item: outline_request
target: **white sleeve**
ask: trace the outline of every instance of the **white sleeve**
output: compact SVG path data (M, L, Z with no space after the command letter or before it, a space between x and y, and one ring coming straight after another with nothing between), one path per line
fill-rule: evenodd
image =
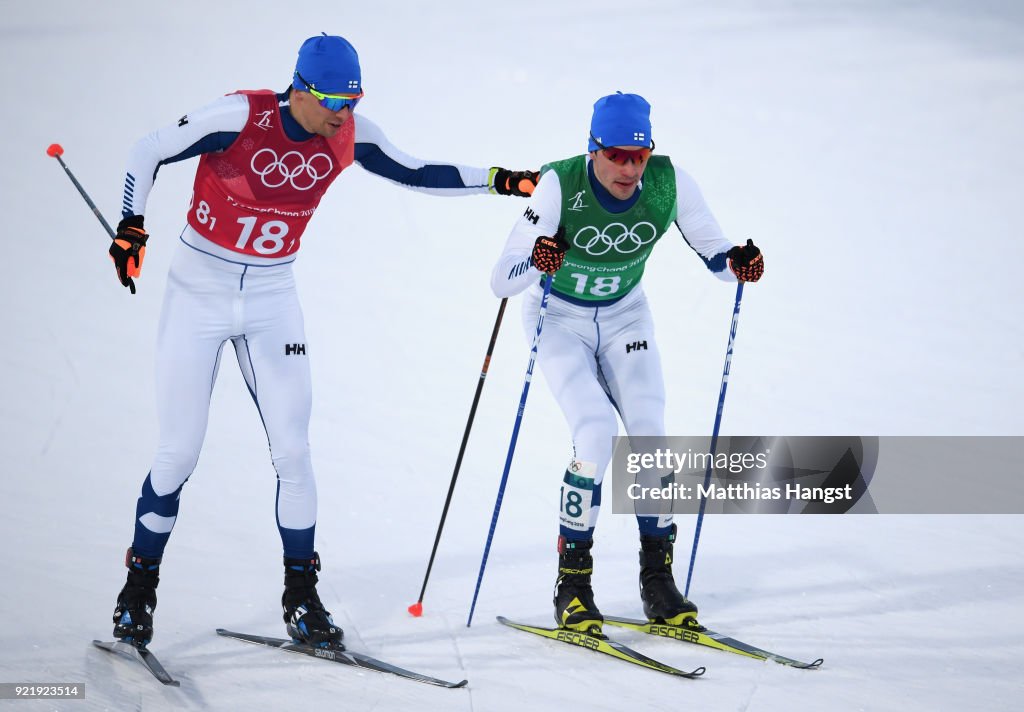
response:
M717 221L707 205L695 180L681 168L674 166L676 178L677 200L677 211L675 223L687 243L702 259L710 271L724 281L735 282L735 276L728 266L725 254L734 246L725 238Z
M122 215L144 215L148 196L154 184L157 171L162 164L182 160L214 150L221 150L228 134L231 141L243 129L249 114L249 104L247 96L242 94L231 94L217 99L209 104L183 116L175 123L157 130L138 140L130 150L127 164L122 207Z
M553 236L558 229L561 215L561 191L559 179L554 170L548 170L541 178L533 193L523 214L516 222L507 240L503 251L492 272L491 283L492 290L497 297L507 297L517 294L538 281L542 273L533 266L531 256L536 239L541 236Z
M441 161L427 161L406 154L391 144L379 126L359 113L355 117L355 160L361 167L395 184L420 192L436 195L448 195L485 194L489 192L489 168L473 167Z

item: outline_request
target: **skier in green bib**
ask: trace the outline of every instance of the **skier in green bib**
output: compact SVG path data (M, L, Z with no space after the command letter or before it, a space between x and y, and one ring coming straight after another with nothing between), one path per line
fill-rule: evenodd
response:
M595 104L586 154L546 164L525 212L515 225L492 274L492 289L499 298L524 292L523 323L529 340L536 329L545 272L554 277L537 360L570 427L574 450L560 489L559 565L554 597L555 619L561 627L600 635L603 621L591 588L593 534L601 503L601 486L618 432L617 415L629 436L664 436L665 389L652 318L640 281L654 245L674 225L712 273L727 282L759 280L764 270L763 256L751 240L737 247L725 238L694 180L668 157L654 153L649 104L642 96L618 93L600 98ZM645 615L654 622L697 627L697 607L682 595L673 580L672 565L676 526L669 515L637 517L640 535L640 591Z

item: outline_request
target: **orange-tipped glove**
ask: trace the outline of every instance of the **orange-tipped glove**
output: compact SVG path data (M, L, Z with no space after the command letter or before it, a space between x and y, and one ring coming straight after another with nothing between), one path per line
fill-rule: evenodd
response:
M533 192L539 179L539 172L529 171L513 171L498 167L491 167L489 175L490 191L502 195L510 195L520 197L529 197Z
M122 285L129 288L132 294L136 293L133 277L139 277L145 253L145 246L149 236L143 228L143 215L134 215L123 219L118 225L116 235L109 248L109 254L114 263L118 279Z
M553 274L561 268L565 253L569 248L569 244L564 238L564 228L560 226L555 235L550 237L546 236L538 237L532 251L532 262L537 269L548 274Z
M764 261L760 250L749 238L744 246L734 246L727 253L731 268L739 281L744 282L757 282L764 273Z

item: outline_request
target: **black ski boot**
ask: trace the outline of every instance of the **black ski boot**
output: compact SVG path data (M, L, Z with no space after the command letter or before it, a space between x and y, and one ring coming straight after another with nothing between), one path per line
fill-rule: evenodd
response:
M595 604L591 584L591 576L593 569L593 561L590 551L593 545L593 540L568 540L560 535L558 540L559 562L559 571L554 596L555 619L560 627L602 637L603 617Z
M297 641L314 647L343 649L342 641L343 633L342 629L334 624L330 614L324 607L316 591L317 573L321 568L319 556L315 551L311 559L300 559L284 558L285 574L285 588L282 598L283 618L287 626L288 635Z
M156 590L159 580L160 557L153 559L135 555L132 548L128 548L126 555L125 564L128 569L127 581L118 596L113 618L114 626L113 637L140 648L145 648L153 637L153 620L152 615L157 603Z
M671 531L666 537L657 537L641 535L641 547L639 558L641 569L639 579L644 612L648 619L652 622L702 629L696 620L697 606L685 597L678 589L674 581L671 567L673 560L673 545L676 535L677 527L673 523Z

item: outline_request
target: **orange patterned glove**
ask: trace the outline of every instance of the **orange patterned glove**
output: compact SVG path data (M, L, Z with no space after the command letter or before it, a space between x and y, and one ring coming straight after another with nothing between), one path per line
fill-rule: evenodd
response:
M744 282L757 282L764 273L764 265L763 256L759 248L749 238L744 246L735 246L727 252L731 268L739 281Z
M532 262L537 269L548 274L554 274L562 265L565 253L569 248L569 244L564 238L564 228L560 227L555 235L550 237L542 236L537 238L532 253Z
M141 273L141 268L145 253L145 246L149 236L143 228L143 216L136 215L123 219L118 225L116 235L108 251L114 264L118 278L123 285L129 288L132 294L136 293L133 277L139 277Z

